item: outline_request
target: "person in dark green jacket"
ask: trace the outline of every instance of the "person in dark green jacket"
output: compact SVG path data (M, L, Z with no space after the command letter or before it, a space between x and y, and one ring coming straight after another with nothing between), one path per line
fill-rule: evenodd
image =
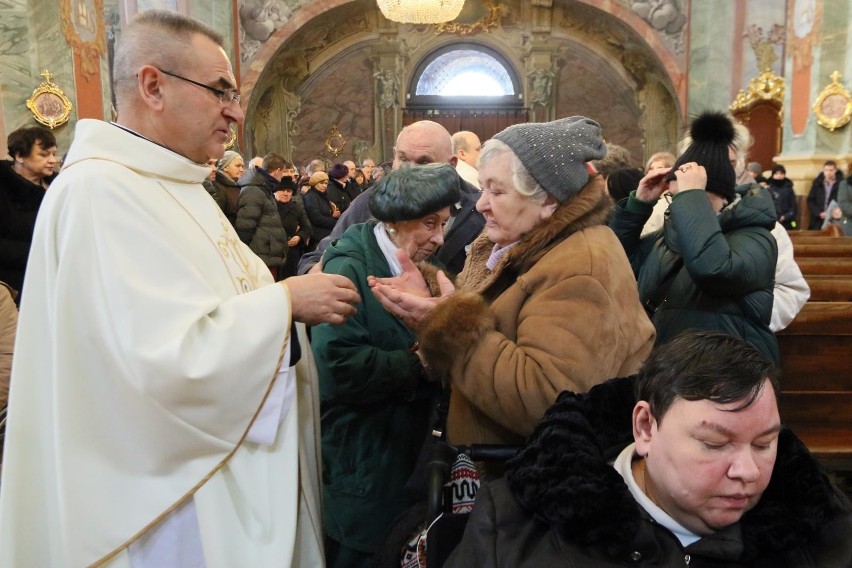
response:
M657 330L656 345L665 344L687 328L722 331L751 343L775 363L779 361L778 343L769 328L773 300L774 272L777 256L777 244L771 233L776 220L773 199L764 188L756 187L739 196L735 191L735 176L728 154L734 135L733 125L724 114L706 113L696 119L691 128L692 143L671 168L652 169L640 182L639 188L618 205L610 224L624 247L638 280L640 297ZM642 239L640 233L658 198L665 190L672 196L663 229Z
M443 242L443 231L452 207L460 198L459 177L448 163L400 168L384 176L368 202L375 220L352 226L323 253L323 272L345 275L354 283L361 296L356 315L340 326L320 325L312 329L312 343L320 378L323 475L323 508L327 567L370 566L374 552L394 518L412 504L403 487L414 470L417 456L431 426L430 418L441 388L428 380L417 351L414 334L399 320L389 314L372 294L367 283L367 276L389 277L401 274L400 256L419 262L429 259Z

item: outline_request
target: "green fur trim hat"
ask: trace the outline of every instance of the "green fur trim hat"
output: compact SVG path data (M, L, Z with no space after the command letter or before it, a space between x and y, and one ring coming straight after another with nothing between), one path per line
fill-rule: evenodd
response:
M451 165L444 163L413 166L407 166L386 173L372 192L369 198L369 209L374 218L384 222L396 222L417 219L455 204L460 200L460 184L458 175Z

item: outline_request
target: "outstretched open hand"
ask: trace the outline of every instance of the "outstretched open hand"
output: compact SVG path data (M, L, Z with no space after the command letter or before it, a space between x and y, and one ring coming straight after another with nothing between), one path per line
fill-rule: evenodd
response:
M441 293L441 297L433 297L422 274L408 256L403 251L397 251L397 256L404 271L398 276L389 278L379 278L372 276L368 276L368 283L374 295L388 312L400 319L408 327L412 329L418 329L435 307L445 298L455 291L455 287L442 270L437 273L437 279Z

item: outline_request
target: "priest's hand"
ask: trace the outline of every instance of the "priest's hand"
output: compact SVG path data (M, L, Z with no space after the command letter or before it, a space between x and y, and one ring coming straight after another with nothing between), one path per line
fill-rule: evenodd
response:
M287 278L281 283L289 289L292 302L293 319L309 325L315 325L321 323L341 324L357 312L354 305L360 302L360 297L353 283L347 278L340 275L319 273Z

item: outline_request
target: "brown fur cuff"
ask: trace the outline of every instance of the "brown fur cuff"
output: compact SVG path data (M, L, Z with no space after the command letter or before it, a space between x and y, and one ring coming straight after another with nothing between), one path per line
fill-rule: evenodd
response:
M420 347L432 374L437 377L446 378L454 364L467 354L468 350L477 343L485 332L495 329L496 320L487 303L478 293L458 291L437 306L425 322L420 332L419 339Z
M425 261L422 261L415 264L424 278L432 296L437 297L441 296L440 286L437 279L437 272L444 269L442 269ZM445 270L443 271L452 282L453 278L449 275L448 276Z

